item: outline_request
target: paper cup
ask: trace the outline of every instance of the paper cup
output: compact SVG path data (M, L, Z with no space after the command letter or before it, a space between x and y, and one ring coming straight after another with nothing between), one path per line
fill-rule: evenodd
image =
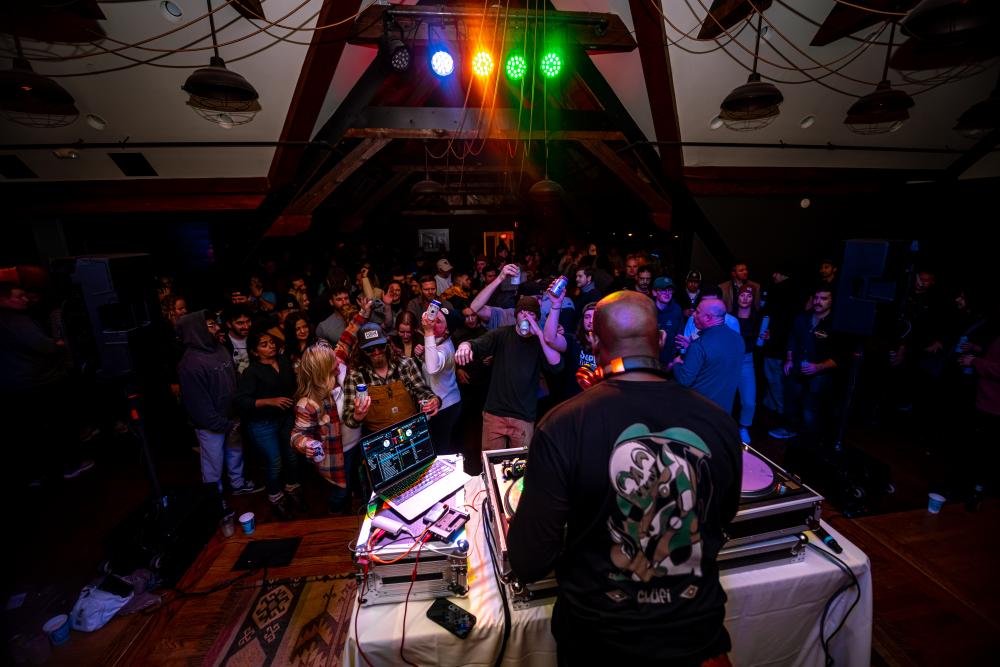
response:
M928 512L935 514L939 513L946 499L944 496L936 493L929 493L928 496L929 499L928 504Z
M60 614L50 619L43 625L43 629L54 646L58 646L64 644L68 641L70 633L70 623L68 615L64 614Z
M247 512L240 515L239 520L242 528L245 534L252 534L255 529L255 515L251 512Z

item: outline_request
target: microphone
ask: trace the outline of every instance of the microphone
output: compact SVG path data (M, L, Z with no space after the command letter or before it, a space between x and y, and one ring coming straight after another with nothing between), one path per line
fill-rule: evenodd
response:
M843 553L843 549L835 539L834 537L827 532L815 518L810 517L807 521L810 530L826 545L833 551L838 554Z

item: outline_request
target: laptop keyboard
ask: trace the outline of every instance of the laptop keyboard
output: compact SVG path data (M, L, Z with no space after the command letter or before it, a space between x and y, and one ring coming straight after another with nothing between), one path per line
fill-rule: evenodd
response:
M434 462L431 466L414 480L412 479L403 480L383 492L384 496L398 503L404 502L435 482L451 473L453 469L451 465L439 459Z

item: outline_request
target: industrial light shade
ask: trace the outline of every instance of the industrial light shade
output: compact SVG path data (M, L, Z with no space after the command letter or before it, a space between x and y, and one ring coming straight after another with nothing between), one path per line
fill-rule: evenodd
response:
M748 78L747 83L737 87L725 98L720 106L720 117L728 129L739 131L751 131L761 129L770 124L780 113L779 107L783 100L783 96L776 86L767 82L762 82L759 73L753 72Z
M854 133L867 135L887 133L897 131L909 117L908 109L914 106L914 100L903 91L892 89L889 80L882 80L873 92L857 100L849 109L844 122Z
M14 57L12 68L0 71L0 109L10 121L29 127L50 128L67 126L75 121L79 114L73 96L56 82L48 77L35 73L27 60L21 57Z
M426 178L414 184L411 189L411 194L419 196L426 196L439 195L444 192L444 186L440 183L428 177L424 177Z
M220 103L249 103L257 100L259 96L256 90L242 75L227 69L224 62L220 57L215 56L211 58L209 67L201 68L192 73L181 88L193 97Z
M532 185L528 192L528 196L537 203L549 203L560 199L565 192L563 187L557 182L547 178L539 181Z
M990 97L975 104L964 112L957 120L956 124L953 128L955 131L968 138L977 139L990 132L1000 127L1000 90L994 90Z
M938 42L958 43L976 39L987 34L1000 16L1000 4L993 0L925 0L909 11L901 22L901 28L904 34L922 40Z

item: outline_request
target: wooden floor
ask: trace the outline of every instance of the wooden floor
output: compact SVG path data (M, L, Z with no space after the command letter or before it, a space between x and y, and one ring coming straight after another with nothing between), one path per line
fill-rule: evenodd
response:
M967 512L962 504L947 504L940 514L933 515L922 509L850 520L836 519L833 525L867 553L872 563L874 608L873 649L885 664L896 666L913 666L995 664L1000 630L1000 576L996 557L1000 550L1000 501L990 500L976 513Z
M824 516L868 554L872 561L874 592L874 665L921 665L992 664L985 653L1000 642L1000 587L997 564L1000 501L988 500L978 513L968 513L960 503L948 503L941 515L929 516L925 509L929 465L888 431L865 434L872 451L893 468L897 491L883 509L889 513L850 520L830 511ZM30 491L7 504L6 527L17 538L9 543L7 576L1 581L4 598L19 591L28 594L22 607L4 612L5 640L16 633L37 632L42 622L55 613L68 612L82 585L94 579L104 555L103 538L150 494L135 443L109 438L97 453L98 467L80 478ZM55 648L48 664L72 666L138 664L177 658L172 664L199 664L198 655L214 639L210 622L184 620L198 610L186 603L151 614L116 619L95 633L72 632L68 644ZM237 537L226 543L214 540L180 586L202 590L230 576L229 566L243 538ZM165 489L198 483L198 456L186 445L158 451L156 459ZM254 510L259 517L258 537L274 531L302 530L294 524L277 522L270 516L264 494L230 499L236 511ZM338 567L348 565L346 545L358 532L355 519L339 519L344 525L329 532L330 547L322 554ZM324 518L325 487L320 479L307 476L311 518ZM753 444L780 463L784 444L765 437L767 423L762 420ZM175 621L166 633L166 619Z

